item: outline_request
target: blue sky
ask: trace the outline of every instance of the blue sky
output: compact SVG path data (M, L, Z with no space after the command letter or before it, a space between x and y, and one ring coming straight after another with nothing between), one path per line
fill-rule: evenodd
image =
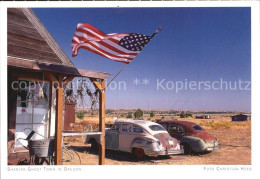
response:
M77 57L72 57L71 46L71 42L77 23L88 23L106 33L118 33L125 32L142 33L151 36L160 25L163 29L156 37L152 39L137 57L126 68L116 79L111 87L119 86L119 82L123 80L126 85L126 89L115 90L108 88L106 95L106 108L138 108L188 110L237 110L251 111L251 91L246 89L246 82L251 80L251 13L250 8L241 8L243 7L229 8L225 7L219 8L212 8L73 8L34 8L33 10L38 17L60 46L77 67L92 70L107 72L115 74L125 65L123 63L115 62L85 50L81 48ZM201 81L208 81L212 84L215 81L221 81L225 81L230 82L233 87L236 82L238 87L238 81L243 80L242 88L233 90L212 90L199 89L201 90L182 89L176 92L176 86L173 88L172 84L176 85L177 81L189 82L194 80L197 84ZM134 79L140 80L140 84L133 84ZM144 79L149 80L149 84L144 85ZM162 86L157 87L160 82Z

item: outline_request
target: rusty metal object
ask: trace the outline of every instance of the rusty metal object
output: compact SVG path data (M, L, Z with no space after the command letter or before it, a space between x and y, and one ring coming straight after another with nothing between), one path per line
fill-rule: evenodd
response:
M158 122L160 124L168 131L171 136L177 138L185 148L185 153L198 152L212 151L215 150L220 149L220 145L216 138L208 134L206 130L204 129L199 125L193 122L176 120L163 120Z
M75 123L75 108L76 102L70 100L66 100L65 103L65 110L64 121L63 130L68 131L73 130L73 126L72 128L71 123Z

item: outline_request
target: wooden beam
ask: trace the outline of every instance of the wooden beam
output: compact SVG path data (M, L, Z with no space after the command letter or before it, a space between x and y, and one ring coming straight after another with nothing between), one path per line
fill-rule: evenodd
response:
M44 76L48 77L47 78L56 89L58 86L60 86L60 85L57 78L56 79L55 75L49 72L44 72Z
M52 102L53 97L52 99L53 95L53 84L54 83L50 82L49 89L49 111L50 109L49 115L49 119L48 130L49 128L48 132L48 136L50 139L51 135L51 131L52 117L52 108L53 100Z
M90 78L91 81L98 90L99 92L99 129L101 133L100 137L99 154L99 165L104 165L105 163L105 89L105 80L101 79L98 79L100 80L94 78Z
M16 81L18 81L18 73L15 72L15 71L8 69L8 154L13 152L15 144L15 140L16 128L15 130L16 123L16 119L17 101L17 96L18 90L13 89L12 87L12 83ZM16 85L13 86L16 88L18 88L18 83L16 87Z
M93 78L89 78L96 88L100 91L102 91L105 87L106 86L102 87L100 83L97 79Z
M52 82L57 82L58 80L52 73L48 72L44 72L44 75Z
M82 69L77 68L77 70L80 75L80 76L84 77L95 78L102 79L106 79L110 76L108 75L112 75L110 73L100 72L88 70Z
M63 81L63 87L65 90L66 87L69 83L70 82L74 79L74 76L70 76L66 77Z
M63 108L63 87L62 89L63 76L61 75L59 75L59 85L56 90L56 113L55 130L55 155L54 159L55 165L61 165L62 153L62 126Z
M105 92L104 90L100 90L99 93L100 94L99 97L99 126L101 134L101 138L99 150L99 165L104 165L105 163ZM105 80L101 80L101 89L104 89L105 87Z
M82 69L75 68L57 64L54 64L40 63L36 61L31 61L24 59L11 56L8 56L8 60L7 62L9 67L20 68L24 69L28 69L36 71L44 71L53 73L57 73L69 75L79 77L83 77L101 79L106 79L112 74L108 73L100 72Z

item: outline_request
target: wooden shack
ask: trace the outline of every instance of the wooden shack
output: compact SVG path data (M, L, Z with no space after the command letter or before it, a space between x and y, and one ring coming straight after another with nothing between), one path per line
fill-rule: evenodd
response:
M195 118L198 119L210 119L210 115L196 115Z
M237 114L239 115L235 115L231 117L232 119L232 121L246 121L251 120L251 114Z
M20 138L26 138L32 129L41 135L34 135L32 139L36 140L38 139L54 137L55 141L54 148L55 154L54 159L56 165L61 165L62 147L62 133L64 114L64 100L63 91L67 84L76 77L86 77L90 79L99 92L100 99L99 104L99 123L102 141L99 156L99 164L104 164L105 148L105 135L104 131L105 127L105 80L110 74L105 73L75 68L73 63L61 49L31 9L25 8L8 8L8 74L8 156L24 150L22 142L17 140Z

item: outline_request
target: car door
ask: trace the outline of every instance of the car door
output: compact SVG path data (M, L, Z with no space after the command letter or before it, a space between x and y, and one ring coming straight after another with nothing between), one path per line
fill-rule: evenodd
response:
M124 123L122 123L120 132L119 137L119 149L124 151L128 151L128 153L131 149L131 144L134 138L134 134L132 132L132 124Z
M169 124L168 129L169 134L173 137L177 139L183 138L181 137L184 135L184 131L182 127L174 124Z
M105 144L106 142L106 148L116 150L120 149L119 148L119 137L120 125L119 123L115 123L113 127L112 128L107 130L105 140L106 138Z

